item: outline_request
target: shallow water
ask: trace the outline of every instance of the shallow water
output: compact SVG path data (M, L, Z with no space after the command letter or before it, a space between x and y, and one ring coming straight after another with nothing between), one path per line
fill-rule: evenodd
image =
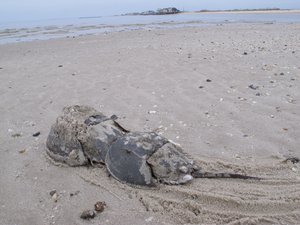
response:
M226 23L300 23L300 13L278 13L221 13L185 14L149 16L116 16L94 17L76 18L54 19L35 21L9 22L0 22L0 44L18 42L37 40L41 40L64 37L71 37L90 34L94 34L106 32L114 32L130 30L143 29L171 28L192 26L193 27L219 24Z

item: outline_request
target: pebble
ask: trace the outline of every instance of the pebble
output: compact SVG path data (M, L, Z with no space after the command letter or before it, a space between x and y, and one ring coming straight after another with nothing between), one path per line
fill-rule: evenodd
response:
M70 193L70 197L72 197L79 194L80 192L81 191L77 191L73 193Z
M158 112L153 110L152 111L148 111L148 114L154 114Z
M57 202L59 198L58 194L56 192L51 196L53 197L51 197L54 202Z
M63 67L63 65L58 65L58 67Z
M80 217L81 218L86 220L93 219L95 216L95 212L92 210L86 210L84 211L83 211Z
M243 55L248 55L248 53L246 52L244 52Z
M10 135L15 138L17 137L21 137L21 134L20 133L17 133Z
M256 90L260 87L258 86L256 86L252 84L248 86L250 89Z
M32 135L33 137L37 137L42 133L39 132L37 132Z
M213 80L207 79L206 82L211 82Z
M153 217L148 217L150 218L145 219L145 223L146 221L147 223L152 221L153 219Z
M22 154L26 152L28 150L24 149L23 149L18 151L20 152L18 153Z
M50 196L52 196L58 191L55 190L53 190L49 192Z

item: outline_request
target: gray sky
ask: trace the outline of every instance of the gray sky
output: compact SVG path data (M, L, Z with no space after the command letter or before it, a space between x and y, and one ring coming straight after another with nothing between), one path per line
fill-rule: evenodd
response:
M27 20L35 20L53 18L80 17L83 16L95 16L120 14L130 12L142 11L173 6L181 10L183 9L191 11L193 10L210 9L233 9L240 8L238 9L251 8L271 8L273 7L295 9L300 9L300 0L221 0L111 0L107 1L101 0L0 0L0 22Z

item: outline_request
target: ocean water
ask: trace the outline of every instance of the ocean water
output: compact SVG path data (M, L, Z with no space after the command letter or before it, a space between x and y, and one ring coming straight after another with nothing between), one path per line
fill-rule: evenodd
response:
M129 30L148 29L170 28L181 27L192 27L213 25L227 23L300 23L300 13L282 13L270 12L268 13L218 13L186 14L142 16L112 16L96 17L74 18L54 19L35 21L24 21L0 23L0 44L47 39L65 37L73 37L83 35L88 35L106 32L117 32Z

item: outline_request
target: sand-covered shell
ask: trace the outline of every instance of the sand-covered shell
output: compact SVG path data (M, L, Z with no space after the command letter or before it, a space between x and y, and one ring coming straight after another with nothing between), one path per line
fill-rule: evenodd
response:
M88 162L95 163L104 163L106 154L111 143L124 133L120 127L116 125L113 119L107 117L91 107L75 105L75 106L64 107L62 115L58 117L55 123L51 128L47 141L47 152L54 160L66 163L71 166L78 166L87 164Z

